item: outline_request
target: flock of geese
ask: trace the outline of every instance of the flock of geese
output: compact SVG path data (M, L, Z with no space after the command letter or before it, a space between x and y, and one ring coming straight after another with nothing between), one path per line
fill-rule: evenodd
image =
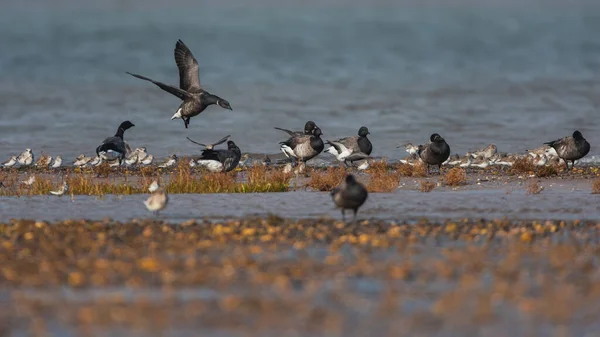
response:
M485 168L490 165L502 165L511 166L518 158L529 157L537 165L564 164L569 169L568 162L574 163L588 154L590 150L590 145L579 131L575 131L572 135L548 143L523 155L498 153L495 145L491 144L486 148L468 153L462 158L457 155L450 156L450 147L443 137L436 133L431 135L428 142L422 145L405 144L400 146L405 148L409 155L400 162L412 165L421 162L425 164L429 173L429 166L437 166L440 170L442 165ZM322 131L314 121L307 121L302 131L294 131L278 127L274 128L287 134L288 139L280 142L280 150L289 159L284 170L289 171L294 167L298 167L295 172L304 168L304 164L324 151L332 155L345 165L356 166L359 171L368 167L373 146L368 137L370 131L364 126L360 127L356 136L348 137L335 140L322 141ZM216 105L225 109L232 110L230 103L226 100L203 89L200 83L198 63L190 50L182 41L178 39L174 51L174 56L179 72L179 87L162 83L141 75L127 72L131 76L151 83L182 100L171 119L182 119L187 130L192 118L198 115L211 105ZM83 154L77 157L73 163L75 167L98 166L106 162L110 166L152 165L155 158L142 147L132 150L124 138L125 131L135 126L131 121L124 121L118 127L114 136L108 137L97 147L95 157L88 157ZM243 158L240 148L227 136L211 144L200 143L189 138L188 140L203 147L201 155L190 160L190 167L203 167L214 172L227 172L235 169ZM342 211L343 217L345 209L353 210L355 218L359 207L363 204L367 197L366 188L355 179L350 173L341 184L331 192L333 201ZM43 153L35 163L33 151L28 148L18 156L14 156L2 164L6 168L32 166L55 169L60 168L63 163L61 156L52 157ZM167 192L154 181L150 188L151 195L144 203L148 209L157 213L166 207L168 200ZM157 167L166 168L177 165L177 156L173 154ZM61 196L69 189L66 180L59 189L50 193ZM214 149L223 143L227 145L226 149ZM262 164L269 165L270 159L266 156Z

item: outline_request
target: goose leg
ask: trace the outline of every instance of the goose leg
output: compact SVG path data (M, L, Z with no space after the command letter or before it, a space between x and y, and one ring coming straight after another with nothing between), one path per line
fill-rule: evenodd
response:
M345 210L342 208L341 210L343 222L345 223L346 222L345 217Z
M185 117L183 119L185 128L187 129L189 124L189 118Z
M354 209L353 210L353 221L351 222L355 223L356 221L357 213L358 209L356 208Z
M566 159L565 161L566 169L568 172L569 168L568 162Z
M574 169L574 165L575 161L573 160L572 162L571 169Z

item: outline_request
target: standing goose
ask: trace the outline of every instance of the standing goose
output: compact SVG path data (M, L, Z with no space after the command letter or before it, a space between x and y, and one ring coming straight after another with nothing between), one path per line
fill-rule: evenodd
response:
M544 144L549 146L556 150L559 157L564 160L567 170L569 169L568 161L571 161L572 165L571 168L573 168L575 160L581 159L589 153L590 149L590 145L580 132L577 129L572 136L568 136L560 139L545 143Z
M183 101L178 108L176 112L171 118L171 120L179 118L183 119L185 128L188 128L190 118L198 115L202 112L209 106L215 104L225 109L232 110L228 101L218 96L210 94L201 87L199 77L199 67L197 61L188 47L180 40L178 40L174 50L174 56L179 72L180 83L179 88L156 81L140 75L127 72L129 74L137 78L148 81L156 85L163 90L172 94L178 97Z
M322 134L320 127L315 127L310 135L293 136L287 140L280 143L280 149L288 158L292 158L300 161L305 162L313 158L323 151L324 147L324 143L320 137Z
M430 136L430 142L424 145L419 145L418 154L421 159L427 166L427 171L429 171L429 165L437 165L441 173L441 165L449 158L450 154L450 148L444 139L439 134L435 133Z
M317 127L315 122L313 121L307 121L304 127L304 131L293 131L286 129L284 129L279 127L275 127L273 128L284 132L285 132L292 137L296 136L311 135L313 130Z
M345 223L345 210L349 209L353 210L353 221L355 221L357 212L358 210L366 200L368 196L367 190L361 183L357 182L355 178L352 174L348 174L340 185L332 190L330 194L337 207L341 209L343 220Z
M358 136L348 137L340 139L333 141L326 141L332 146L325 151L335 156L340 161L344 161L344 158L351 154L355 152L361 152L367 155L370 155L372 151L372 144L367 137L369 131L367 127L361 126L358 132ZM347 151L347 154L343 153L343 151ZM335 143L337 146L332 145Z
M101 145L96 148L96 154L106 160L106 154L111 151L117 154L119 166L121 164L126 155L127 151L127 147L123 139L124 133L127 130L135 126L134 124L129 121L125 121L120 124L117 131L113 137L109 137L104 140Z
M194 163L204 167L213 172L228 172L234 169L238 164L241 158L241 151L237 145L231 140L227 141L228 149L226 150L221 149L219 150L213 150L214 146L221 144L226 141L229 136L227 136L215 143L206 145L199 143L188 138L191 142L206 147L202 152L201 157Z

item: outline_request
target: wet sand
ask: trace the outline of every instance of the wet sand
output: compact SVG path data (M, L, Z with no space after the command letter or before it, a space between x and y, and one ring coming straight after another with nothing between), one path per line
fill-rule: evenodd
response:
M598 265L598 223L577 221L515 221L503 220L421 221L415 224L393 221L363 221L351 225L328 219L294 220L272 216L213 222L186 221L182 223L142 220L123 223L111 221L68 221L57 223L22 221L1 225L0 257L4 261L0 281L2 302L0 330L10 336L26 331L35 336L47 333L60 336L161 335L177 336L198 333L217 336L382 336L529 335L583 336L598 330L597 314L600 295Z

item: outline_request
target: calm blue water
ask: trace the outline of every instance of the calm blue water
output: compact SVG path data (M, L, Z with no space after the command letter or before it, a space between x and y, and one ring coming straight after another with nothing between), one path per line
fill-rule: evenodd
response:
M197 153L198 149L185 140L185 135L206 143L230 133L243 151L275 153L283 135L272 126L300 129L308 118L317 121L327 138L353 135L361 124L370 127L376 155L397 158L406 154L395 149L400 142L424 142L433 131L443 135L456 153L494 143L503 151L521 151L580 129L592 144L592 154L599 154L597 133L600 98L600 6L573 3L568 6L529 1L522 5L463 5L429 6L382 4L366 7L363 3L342 6L333 1L325 5L299 5L292 1L280 6L264 2L242 8L228 3L217 8L209 3L178 1L169 6L155 1L131 1L82 4L68 0L54 3L10 1L0 14L0 115L0 160L20 152L26 147L71 159L83 151L89 156L104 137L112 135L120 122L128 118L137 125L125 135L132 146L145 146L156 156ZM182 120L169 121L180 101L149 83L127 76L124 71L136 72L173 85L179 83L172 50L178 37L187 43L200 63L202 84L211 92L229 100L234 111L211 108L192 120L190 129L184 130Z

